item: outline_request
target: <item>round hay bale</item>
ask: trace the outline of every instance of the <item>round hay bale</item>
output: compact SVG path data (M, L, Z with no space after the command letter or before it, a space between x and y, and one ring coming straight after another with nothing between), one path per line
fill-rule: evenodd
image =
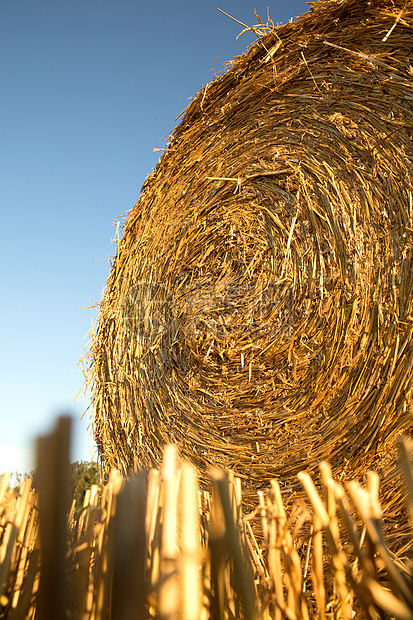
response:
M91 353L95 438L106 469L115 467L126 473L137 467L158 466L165 442L178 443L182 454L204 470L211 464L231 469L242 479L247 495L277 477L285 489L297 488L296 473L304 467L313 472L320 461L328 458L336 476L359 476L369 468L382 470L400 432L411 433L413 300L412 187L413 68L410 63L413 46L413 3L396 0L325 0L294 22L273 28L192 99L161 160L143 186L139 200L127 218L102 301ZM400 506L400 494L394 493L391 500Z

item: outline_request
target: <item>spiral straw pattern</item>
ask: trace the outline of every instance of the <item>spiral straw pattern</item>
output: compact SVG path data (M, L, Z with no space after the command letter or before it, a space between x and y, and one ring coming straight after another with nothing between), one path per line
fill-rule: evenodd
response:
M211 464L233 469L249 492L266 485L270 478L278 478L285 491L297 488L296 473L305 467L312 472L323 458L344 478L360 475L369 468L387 468L397 435L411 432L413 289L412 219L413 103L413 2L324 0L295 22L272 28L193 99L169 141L168 148L143 187L139 200L128 216L104 294L91 352L95 437L106 468L116 467L123 472L159 464L165 442L179 443L181 453L205 470ZM396 490L388 501L400 502L400 493Z

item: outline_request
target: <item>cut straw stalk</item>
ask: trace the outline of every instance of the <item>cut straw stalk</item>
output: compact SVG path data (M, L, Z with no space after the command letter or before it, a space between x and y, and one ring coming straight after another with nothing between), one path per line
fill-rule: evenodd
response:
M148 617L146 605L147 593L145 585L146 545L145 519L146 515L145 477L141 474L126 482L122 490L117 497L113 547L114 551L113 560L113 570L111 604L111 617L129 620L140 618L144 619Z
M165 448L162 471L163 487L163 514L160 577L162 582L159 589L159 609L160 619L171 620L178 617L179 603L178 560L179 556L177 532L177 508L179 481L178 476L177 448L168 444Z
M313 567L312 574L315 594L317 602L318 615L321 620L325 620L326 616L325 612L326 608L326 600L324 583L323 560L323 545L322 526L317 513L314 517L313 524L314 529L313 534Z
M233 506L231 505L229 484L228 479L223 472L213 469L212 474L214 482L221 505L225 524L226 540L229 551L233 559L233 567L236 587L238 596L242 602L246 619L250 620L258 618L258 610L256 602L256 593L253 579L248 560L248 552L241 538L239 529L234 522L233 513Z
M180 496L181 510L181 564L180 568L182 587L182 620L199 620L201 616L202 595L201 572L201 565L202 553L200 545L200 524L198 500L198 479L197 472L194 466L187 462L182 464Z
M332 556L332 564L334 572L334 577L341 608L345 620L352 618L352 613L349 588L346 582L349 580L353 588L356 586L356 580L346 556L342 550L340 538L338 532L337 523L334 518L331 523L328 513L318 493L313 481L307 472L299 472L298 477L303 485L317 516L318 525L321 526L326 533ZM330 482L330 469L327 463L323 463L322 468L323 475L325 480ZM335 513L331 498L329 504L331 513Z
M375 485L373 497L366 491L360 487L359 483L353 481L348 484L348 491L367 529L367 533L375 548L380 555L395 590L401 598L405 600L408 606L413 610L413 594L408 584L392 560L386 544L380 524L376 516L377 512L381 515L380 509L375 509L377 502L376 490L379 488Z
M41 558L41 571L38 598L38 605L39 615L46 620L65 620L67 607L69 603L68 588L66 578L67 565L66 546L66 520L69 507L68 498L69 476L69 448L71 423L69 417L58 419L56 430L53 434L39 438L37 445L37 483L39 498L39 515Z
M308 606L317 603L317 617L326 617L333 611L339 618L374 617L374 612L390 614L398 620L412 620L411 606L403 580L409 569L402 557L396 559L389 553L381 529L381 507L379 503L379 477L368 472L366 489L353 482L347 486L360 514L355 513L342 487L334 479L327 463L321 464L324 505L330 521L325 530L330 549L322 546L321 524L316 511L313 518L298 502L291 509L284 507L278 482L273 480L271 493L259 493L256 509L247 518L247 529L242 515L239 483L230 472L213 471L214 492L211 498L205 491L198 500L196 472L190 464L180 461L172 449L162 470L162 486L169 477L181 488L173 503L179 517L175 519L175 539L177 546L174 599L179 601L178 617L216 618L221 617L249 617L245 588L250 590L253 612L264 618L309 618ZM76 593L83 580L79 567L83 567L90 580L86 581L87 597L70 597L71 615L75 618L102 620L120 615L126 618L139 610L139 617L152 618L159 614L162 591L170 576L156 573L156 582L152 581L154 558L163 549L162 534L166 496L164 486L159 490L160 473L152 471L150 488L145 491L143 474L125 482L115 471L99 499L94 488L85 501L83 517L68 524L70 555L76 560L63 571L67 589ZM8 619L34 618L38 601L36 580L43 565L38 563L38 539L36 502L28 481L15 496L6 489L0 509L2 532L5 513L17 531L2 596ZM312 566L314 591L302 588L304 570L299 555L304 555L302 542L311 532L314 542L308 555L308 564ZM263 524L265 551L249 553L259 548L250 524L259 516ZM304 473L300 476L307 488L315 509L323 500L311 477ZM333 567L334 589L324 571L329 564ZM192 602L187 598L190 573L194 584ZM204 597L196 577L200 577L204 569ZM346 539L346 533L353 546L341 544L340 534ZM150 528L154 533L149 545L147 540ZM154 528L149 517L156 513ZM365 530L366 536L356 533Z

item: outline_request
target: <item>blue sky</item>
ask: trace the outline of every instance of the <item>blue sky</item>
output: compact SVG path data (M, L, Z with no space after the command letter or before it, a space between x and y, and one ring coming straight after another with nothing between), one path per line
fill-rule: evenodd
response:
M243 27L216 11L218 7L250 26L257 23L253 10L266 22L268 9L273 23L284 23L309 9L303 0L213 0L196 2L164 0L0 0L0 200L3 254L0 270L2 301L0 308L0 471L29 471L34 465L34 437L50 431L58 414L69 413L75 419L71 459L89 460L93 454L93 442L89 433L90 411L79 421L89 402L87 397L74 400L83 383L83 374L77 364L88 344L88 333L98 311L81 309L100 301L109 270L108 257L114 255L117 246L112 242L116 220L134 206L144 181L160 157L153 149L162 147L190 98L214 77L214 64L219 72L226 61L244 52L255 38L251 31L236 39Z

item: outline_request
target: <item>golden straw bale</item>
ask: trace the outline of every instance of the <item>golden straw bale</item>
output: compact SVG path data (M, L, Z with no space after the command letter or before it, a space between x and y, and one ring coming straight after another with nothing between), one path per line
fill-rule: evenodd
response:
M295 475L304 468L313 473L321 460L329 459L335 475L345 479L362 475L370 468L385 472L395 484L398 473L389 466L397 435L412 432L413 290L412 195L413 151L413 2L402 0L323 0L297 21L269 29L254 45L194 97L170 139L164 155L144 185L138 201L127 218L102 301L90 355L95 437L106 470L116 467L123 473L160 464L164 443L177 443L182 454L205 471L210 464L232 469L242 481L247 495L277 477L285 493L300 487ZM386 501L396 515L402 499L398 485Z

